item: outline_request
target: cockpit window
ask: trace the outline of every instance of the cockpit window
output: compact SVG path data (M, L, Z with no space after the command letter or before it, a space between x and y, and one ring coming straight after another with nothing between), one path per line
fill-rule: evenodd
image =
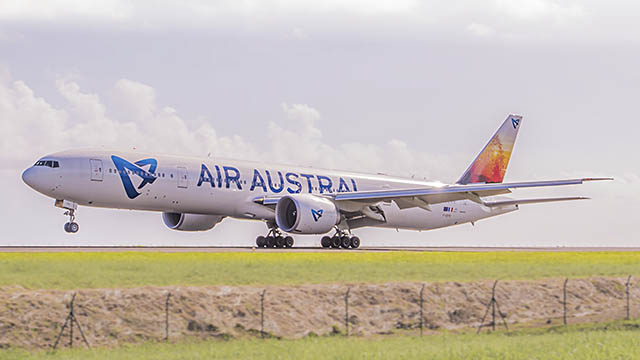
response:
M60 168L59 163L58 161L50 160L39 160L33 165L36 166L44 166L52 168Z

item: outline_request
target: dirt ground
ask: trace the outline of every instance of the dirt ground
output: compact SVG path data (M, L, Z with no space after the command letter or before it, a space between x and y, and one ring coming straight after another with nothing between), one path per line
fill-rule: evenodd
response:
M345 332L345 293L350 286L349 305L350 333L360 336L395 333L418 328L420 320L419 295L423 283L390 283L386 284L346 284L254 287L248 286L170 287L145 287L125 289L96 289L78 290L75 302L75 314L89 343L93 346L114 346L126 343L165 339L165 304L169 292L169 339L260 336L261 320L260 294L266 289L264 301L264 331L270 336L289 338ZM69 311L68 304L74 292L58 290L27 290L17 287L0 287L0 348L15 347L42 349L52 346ZM478 326L491 297L492 281L424 283L423 323L426 331L471 329ZM500 308L510 326L543 326L562 323L563 278L525 281L500 281L495 294ZM569 323L623 319L626 313L625 278L570 279L567 286L567 315ZM640 312L634 308L634 301L640 298L640 288L631 287L631 316L636 317ZM74 328L74 345L80 345L80 332ZM60 344L66 347L69 340L67 329Z

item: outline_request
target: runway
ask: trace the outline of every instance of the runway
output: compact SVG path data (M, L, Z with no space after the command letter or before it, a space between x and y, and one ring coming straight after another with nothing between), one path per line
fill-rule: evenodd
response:
M640 252L640 247L364 247L356 249L334 249L305 247L281 248L225 247L78 247L74 246L64 247L43 247L11 246L9 247L0 247L0 253L19 253L23 252L34 253L79 252L149 252L172 253L191 252L214 253L226 253L230 252L247 253L257 252L264 253L276 252L297 253L304 253L373 252L399 252L403 251L412 252Z

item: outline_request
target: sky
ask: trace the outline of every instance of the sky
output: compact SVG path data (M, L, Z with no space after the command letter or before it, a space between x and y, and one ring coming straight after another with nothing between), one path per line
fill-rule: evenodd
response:
M51 200L23 185L20 174L41 156L62 150L90 147L257 160L370 172L453 182L459 177L510 112L524 116L505 181L546 180L610 175L615 181L546 189L516 190L512 197L589 196L589 201L522 206L520 211L466 225L425 232L365 229L355 231L365 246L639 246L637 219L640 212L640 165L636 139L640 129L636 111L640 90L640 4L632 1L568 1L534 0L446 1L379 0L303 1L94 1L66 0L41 2L0 0L0 183L4 205L0 210L0 245L253 245L256 236L267 232L264 223L228 219L205 233L183 233L166 229L158 213L86 208L78 210L79 233L71 236L63 232L64 217ZM318 245L320 236L296 236L298 245Z

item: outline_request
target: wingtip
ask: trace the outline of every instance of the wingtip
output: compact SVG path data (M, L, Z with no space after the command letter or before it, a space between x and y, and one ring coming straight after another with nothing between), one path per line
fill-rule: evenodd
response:
M602 177L600 178L584 178L581 180L586 181L612 181L615 179L611 177Z

